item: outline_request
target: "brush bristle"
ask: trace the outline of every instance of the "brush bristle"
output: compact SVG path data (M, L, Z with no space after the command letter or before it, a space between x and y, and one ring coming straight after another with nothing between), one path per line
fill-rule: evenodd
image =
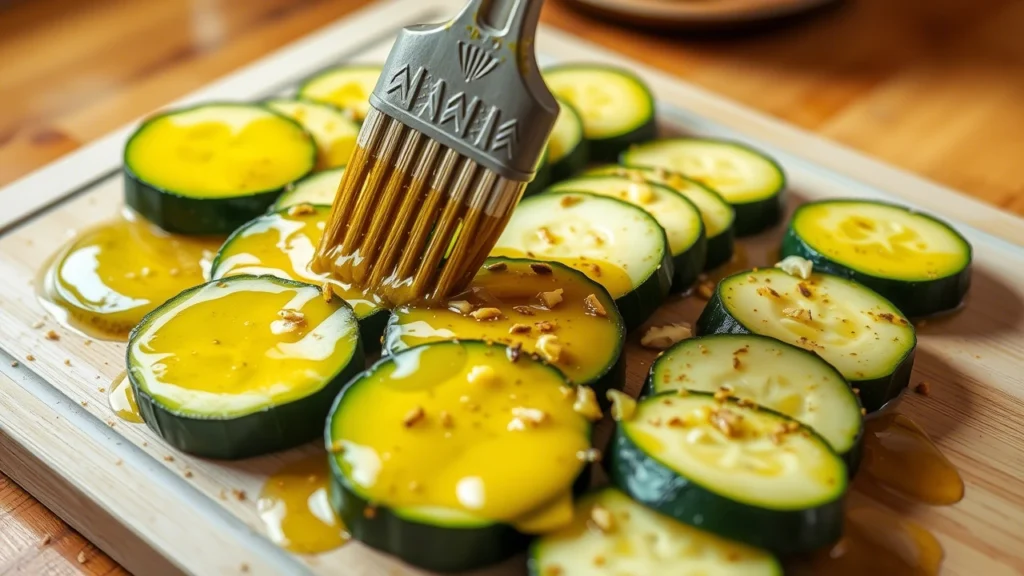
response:
M353 157L344 172L313 266L319 271L331 273L338 280L373 293L390 306L419 301L442 303L465 289L492 249L527 183L504 178L464 156L371 107L360 132Z

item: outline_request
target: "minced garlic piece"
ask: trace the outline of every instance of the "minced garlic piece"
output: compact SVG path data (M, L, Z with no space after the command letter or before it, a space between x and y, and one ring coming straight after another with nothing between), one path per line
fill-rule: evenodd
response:
M607 508L599 505L595 505L591 508L590 519L594 525L603 532L607 533L612 531L614 527L614 522L612 514Z
M420 406L416 406L406 414L403 420L403 424L407 429L422 421L426 415L424 409Z
M562 351L562 346L557 336L550 334L544 334L537 339L535 346L536 351L546 360L553 363L559 361Z
M715 411L709 417L711 424L728 437L733 438L741 436L741 423L743 416L723 408Z
M641 345L648 348L663 350L667 349L679 341L692 337L692 329L690 325L686 323L674 323L662 326L653 326L648 329L641 338Z
M316 211L315 207L311 204L307 203L302 203L291 206L287 211L287 215L293 217L299 217L314 214Z
M811 310L803 308L796 308L791 307L783 309L783 312L786 316L799 321L809 321L813 320L812 314Z
M509 334L522 334L531 332L531 328L528 324L516 323L509 328Z
M631 419L635 413L637 404L635 399L619 390L611 389L606 392L606 396L611 403L611 415L614 421L623 421Z
M548 414L542 410L533 408L519 407L514 407L511 411L514 419L508 424L508 430L523 430L535 427L547 421Z
M564 291L560 287L557 290L542 292L538 294L538 298L546 308L551 309L561 303L563 299L562 295Z
M467 377L468 382L475 385L493 385L500 382L497 372L490 365L478 365L471 368Z
M710 281L706 281L700 283L697 288L697 292L698 296L705 300L710 300L714 293L715 287L715 283Z
M463 314L470 314L473 310L473 305L469 301L463 300L454 300L448 302L448 309L454 312L457 312Z
M608 312L595 294L589 294L584 300L585 307L588 314L600 317L606 317Z
M576 389L576 397L573 406L574 411L593 421L599 420L603 415L600 407L596 399L593 389L587 386L578 386Z
M582 198L578 196L572 196L566 195L561 198L559 202L561 207L570 207L582 201Z
M805 280L809 279L813 271L813 262L798 256L792 255L787 257L774 265L788 274Z
M557 323L553 321L543 321L535 323L535 325L541 333L549 333L554 331L557 327Z
M552 234L548 228L544 227L540 227L537 231L537 235L541 241L547 244L552 245L557 244L557 238Z
M283 309L278 312L278 315L289 325L294 325L293 329L301 327L306 324L306 316L300 311L288 309Z
M492 307L484 307L471 312L469 315L478 320L489 320L498 318L502 316L500 309Z

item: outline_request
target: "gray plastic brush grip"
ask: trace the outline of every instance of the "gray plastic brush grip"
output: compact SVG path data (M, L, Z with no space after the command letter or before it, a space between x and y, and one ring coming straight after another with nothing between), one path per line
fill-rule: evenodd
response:
M531 180L558 114L559 107L538 70L533 42L543 0L470 0L462 11L448 23L411 26L400 31L369 101L373 107L508 179L523 181Z

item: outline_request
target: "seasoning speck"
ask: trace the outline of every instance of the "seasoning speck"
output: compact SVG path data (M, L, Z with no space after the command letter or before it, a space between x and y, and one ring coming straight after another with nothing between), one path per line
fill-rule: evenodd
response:
M914 386L914 391L918 394L925 396L930 396L930 386L928 382L923 381Z
M59 334L53 330L49 330L45 335L45 339L53 341L58 341L60 338Z

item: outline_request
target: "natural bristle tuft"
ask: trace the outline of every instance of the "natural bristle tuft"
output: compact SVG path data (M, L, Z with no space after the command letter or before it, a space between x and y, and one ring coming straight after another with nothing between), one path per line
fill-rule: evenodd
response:
M319 271L332 273L339 281L367 290L391 306L418 301L442 302L463 290L486 259L526 186L526 182L507 179L371 107L360 132L354 154L343 175L314 263Z

